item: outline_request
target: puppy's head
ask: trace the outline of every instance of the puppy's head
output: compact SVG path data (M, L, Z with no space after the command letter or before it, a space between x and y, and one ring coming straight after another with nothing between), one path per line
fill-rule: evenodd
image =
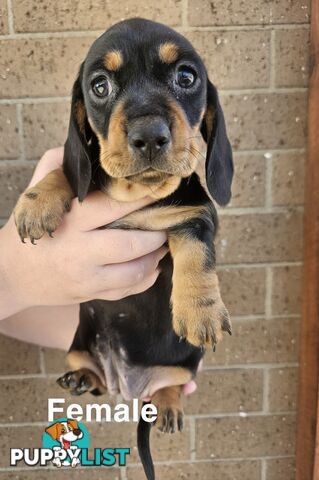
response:
M229 201L233 169L231 148L227 137L223 113L218 98L216 89L209 80L203 62L190 43L180 34L158 23L140 19L132 19L115 25L94 42L81 68L73 89L69 134L65 147L65 168L74 191L81 200L85 197L95 176L102 172L105 186L117 184L116 192L125 191L119 199L130 199L130 190L143 196L166 183L178 185L180 179L190 176L195 170L201 157L195 140L201 135L207 143L206 178L208 189L215 200L222 205Z

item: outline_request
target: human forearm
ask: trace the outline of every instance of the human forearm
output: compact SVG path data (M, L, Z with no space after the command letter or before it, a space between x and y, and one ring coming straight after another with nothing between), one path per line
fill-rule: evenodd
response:
M71 344L79 319L79 305L68 305L66 306L48 306L30 308L15 314L7 318L0 322L0 333L9 336L45 347L60 348L58 349L68 350Z

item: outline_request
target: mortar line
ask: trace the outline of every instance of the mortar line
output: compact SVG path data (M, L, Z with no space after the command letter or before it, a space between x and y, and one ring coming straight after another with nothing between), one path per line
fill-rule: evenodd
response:
M296 205L280 206L274 205L269 208L261 207L235 207L222 209L218 208L218 212L220 216L238 215L247 214L253 214L258 213L258 214L281 213L286 213L292 211L296 211L301 212L305 209L303 205Z
M217 365L208 365L204 366L203 371L211 371L225 370L262 369L267 368L271 369L276 368L287 368L298 367L298 362L288 362L266 363L254 363L241 364ZM45 373L23 374L16 374L0 375L0 381L9 381L13 380L18 381L22 380L51 379L55 379L59 376L66 372L58 372L54 373ZM116 399L120 404L121 399Z
M39 358L40 370L41 374L46 375L47 372L46 371L45 360L44 355L44 351L42 347L39 347Z
M187 30L188 28L188 0L182 0L181 6L182 10L182 19L181 17L182 23L181 28Z
M302 93L306 93L309 89L306 87L277 87L270 91L269 88L259 88L251 88L245 89L241 88L235 89L223 89L219 90L220 96L226 96L251 95L274 94L283 94ZM21 103L29 104L48 103L55 103L59 102L70 101L71 97L66 95L64 96L62 95L60 96L23 97L11 98L4 98L0 99L0 104L5 104L7 105ZM266 147L256 151L265 151ZM279 149L280 151L283 149Z
M271 261L267 262L250 262L252 263L247 262L227 264L225 263L219 263L218 266L217 270L233 269L234 268L238 269L239 268L256 268L275 267L298 266L302 266L304 262L300 261L281 261L283 262L277 261Z
M272 187L273 167L272 152L267 151L264 155L266 168L265 169L265 208L269 211L271 211L275 206L272 201Z
M270 382L269 373L269 368L264 368L263 377L263 410L264 412L269 414L269 380Z
M270 91L274 91L276 83L275 79L276 75L276 43L275 30L271 30L270 45Z
M208 458L194 461L186 460L180 461L182 460L155 461L153 465L162 466L169 465L167 466L190 464L206 464L223 463L227 462L228 463L268 460L292 459L296 457L293 455L276 455L272 456L259 456L245 457L224 457L212 460ZM24 471L30 471L30 467L0 467L0 472ZM128 466L131 468L138 468L142 465L139 463L133 463ZM35 466L31 469L38 470L43 470L43 467L39 466ZM56 467L52 466L49 466L45 468L56 471ZM100 471L100 467L90 467L90 470L96 470ZM78 465L77 469L87 469L87 467ZM116 469L120 469L117 466Z
M196 459L196 425L195 418L192 416L190 416L188 421L189 425L190 445L190 461L195 461Z
M7 0L7 9L8 19L9 35L11 36L15 35L14 28L14 21L12 4L12 0ZM2 38L1 36L0 38Z
M261 460L261 480L267 480L267 462L263 457Z
M266 279L265 284L266 288L265 297L265 317L268 321L271 318L272 314L272 301L273 281L273 274L272 270L270 266L269 265L266 269Z
M203 367L203 372L208 371L214 371L237 370L263 370L267 369L271 370L275 369L296 368L300 365L298 362L280 362L276 363L258 363L236 364L230 364L226 365L222 364L218 365L207 365Z
M227 412L219 413L217 412L209 414L201 414L185 415L185 418L188 422L191 417L195 420L204 420L211 419L209 420L220 419L234 419L234 420L251 418L266 417L296 417L296 411L285 411L266 413L262 411L247 411L243 417L242 412ZM47 425L48 421L44 421L40 422L39 421L35 422L0 422L0 428L11 428L34 427L42 427ZM107 425L114 426L114 422L108 422L104 421L100 422L88 422L82 419L81 421L86 425L95 424ZM129 423L134 423L132 422L126 422Z
M180 32L218 32L223 31L228 32L245 31L250 32L261 31L284 30L309 30L310 26L309 22L300 22L302 23L280 24L281 23L264 25L262 24L240 25L198 26L181 25L174 28ZM9 30L9 34L0 35L0 40L13 40L34 39L41 38L45 39L56 38L97 37L104 33L105 30L75 30L53 31L19 32L14 32ZM7 3L11 5L11 0L7 0Z
M121 480L128 480L127 473L127 467L125 466L119 468L120 472L120 476Z

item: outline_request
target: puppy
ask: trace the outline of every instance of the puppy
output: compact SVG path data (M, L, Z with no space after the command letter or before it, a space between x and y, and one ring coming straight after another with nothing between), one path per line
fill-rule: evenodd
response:
M217 217L212 198L222 206L230 200L233 171L232 153L216 88L209 80L202 60L189 42L181 35L166 26L143 19L132 19L115 25L95 41L81 67L73 88L70 122L68 136L65 146L63 169L51 172L39 183L22 194L15 209L15 219L21 239L29 238L32 243L46 233L51 235L59 225L74 195L82 201L90 191L98 189L121 201L133 201L148 195L157 200L153 205L134 212L105 228L167 230L169 253L161 262L161 272L154 286L147 291L115 302L95 300L81 304L79 325L67 358L71 370L57 381L76 395L89 391L96 395L106 392L113 394L121 392L125 399L149 397L158 409L156 425L163 431L170 432L182 428L181 386L193 378L206 348L214 348L225 332L232 333L229 316L221 297L215 266L214 238L217 230ZM149 447L149 425L141 421L138 430L138 445L141 458L148 480L155 478ZM204 180L198 173L203 163L196 141L201 135L207 144Z

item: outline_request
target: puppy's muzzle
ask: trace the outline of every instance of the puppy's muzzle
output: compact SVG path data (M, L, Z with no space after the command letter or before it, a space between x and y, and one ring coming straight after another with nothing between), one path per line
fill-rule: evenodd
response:
M164 155L169 150L172 141L169 127L163 118L156 116L148 116L146 117L138 118L131 122L128 127L128 143L135 157L147 161L151 164L160 156Z

